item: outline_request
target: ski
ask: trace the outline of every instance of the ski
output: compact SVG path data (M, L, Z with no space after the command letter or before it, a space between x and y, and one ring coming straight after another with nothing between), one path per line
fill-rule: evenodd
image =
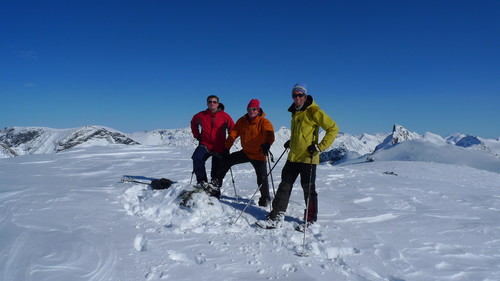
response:
M150 177L140 176L139 176L126 175L122 176L121 181L123 183L127 182L132 183L137 183L147 185L151 185L153 189L157 190L158 189L168 189L172 184L177 183L177 182L164 178L159 179Z
M157 178L155 178L147 177L143 176L123 175L121 179L121 182L132 182L136 183L149 184L154 180Z

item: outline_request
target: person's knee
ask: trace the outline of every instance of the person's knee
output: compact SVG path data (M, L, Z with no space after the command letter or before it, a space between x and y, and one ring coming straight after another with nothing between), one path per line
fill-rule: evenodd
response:
M192 155L192 159L194 162L203 163L205 162L204 157L205 156L201 153L195 153Z

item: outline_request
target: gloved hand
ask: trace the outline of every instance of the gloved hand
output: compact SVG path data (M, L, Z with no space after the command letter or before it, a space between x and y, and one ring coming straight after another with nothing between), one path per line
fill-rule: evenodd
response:
M290 140L289 140L285 142L283 146L284 146L285 150L286 149L290 148Z
M196 139L199 141L201 141L201 134L197 136Z
M261 149L264 155L268 155L270 147L271 146L267 143L263 143L262 145L261 143Z
M314 143L312 144L307 148L309 153L312 154L316 152L321 152L321 150L319 148L318 144L314 144Z

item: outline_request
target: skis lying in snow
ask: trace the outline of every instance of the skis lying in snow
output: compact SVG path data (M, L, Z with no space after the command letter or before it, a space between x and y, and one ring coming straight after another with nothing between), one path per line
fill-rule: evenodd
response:
M123 175L121 179L121 182L129 182L143 184L147 185L151 185L153 189L168 189L172 184L177 182L164 178L159 179L155 178L140 176Z
M121 177L121 182L130 182L144 184L150 185L153 180L158 180L155 178L141 176L137 176L125 175Z

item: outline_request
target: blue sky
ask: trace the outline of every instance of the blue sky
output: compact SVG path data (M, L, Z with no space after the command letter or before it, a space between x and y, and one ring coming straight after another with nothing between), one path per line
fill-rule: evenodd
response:
M0 127L21 126L39 126L55 128L70 128L88 125L103 125L128 133L149 130L187 127L192 116L206 107L206 96L217 94L226 107L226 111L236 120L243 115L250 99L257 98L276 129L283 125L289 127L290 115L287 110L292 101L290 91L295 82L307 83L309 92L321 107L338 123L340 130L351 134L389 132L395 122L419 133L431 132L444 136L453 133L472 134L489 138L499 138L500 131L500 1L271 1L192 1L188 0L86 1L31 1L7 0L0 3Z

